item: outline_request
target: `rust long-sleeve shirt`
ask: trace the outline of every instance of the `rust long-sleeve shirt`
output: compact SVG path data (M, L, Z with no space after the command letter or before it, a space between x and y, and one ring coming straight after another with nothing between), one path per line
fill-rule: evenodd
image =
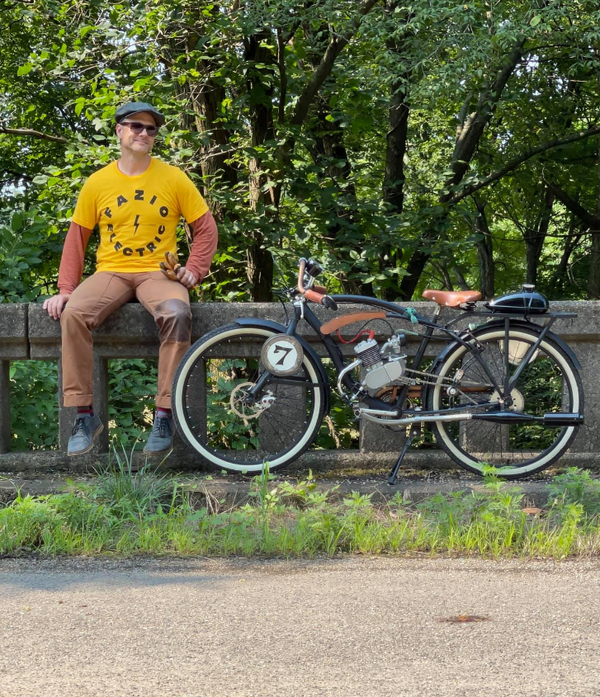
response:
M71 294L80 283L83 271L85 251L92 231L72 221L65 240L59 271L58 286L61 294ZM185 267L197 277L199 284L209 271L210 265L217 248L218 234L216 223L211 213L209 211L190 224L193 238L192 249Z

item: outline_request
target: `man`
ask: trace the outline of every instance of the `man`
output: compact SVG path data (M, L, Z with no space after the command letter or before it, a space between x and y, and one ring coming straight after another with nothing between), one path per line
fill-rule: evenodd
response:
M59 294L47 299L43 306L53 318L62 321L62 389L64 405L77 407L77 415L68 446L68 456L88 453L104 426L93 411L92 378L93 366L92 331L120 306L135 297L153 315L159 331L158 387L153 428L144 450L149 455L169 453L172 447L171 386L175 370L191 341L191 314L188 291L202 281L209 269L217 244L216 224L203 198L184 172L150 156L158 130L164 123L164 116L149 103L137 102L122 105L115 113L116 132L121 148L120 159L92 174L82 188L65 242L58 278ZM176 227L182 215L193 229L193 246L187 264L177 270L177 281L169 280L158 268L167 251L176 253ZM100 232L96 272L81 283L85 250L92 231L97 224Z

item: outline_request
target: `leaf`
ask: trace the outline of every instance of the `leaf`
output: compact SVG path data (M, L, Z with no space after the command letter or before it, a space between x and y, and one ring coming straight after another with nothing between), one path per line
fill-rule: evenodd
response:
M541 21L541 17L540 15L536 15L531 19L530 24L530 26L533 27L537 26Z
M27 74L33 69L33 65L28 63L19 67L17 71L17 76L22 76Z

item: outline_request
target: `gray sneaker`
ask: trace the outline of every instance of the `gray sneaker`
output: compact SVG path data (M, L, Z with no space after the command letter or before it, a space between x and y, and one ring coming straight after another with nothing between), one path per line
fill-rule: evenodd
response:
M153 425L153 428L143 452L148 455L162 455L168 453L172 449L173 437L173 423L172 419L166 416L156 415Z
M69 437L67 455L72 456L81 455L89 452L92 448L95 440L103 430L104 426L98 417L95 415L78 415L74 423L70 439Z

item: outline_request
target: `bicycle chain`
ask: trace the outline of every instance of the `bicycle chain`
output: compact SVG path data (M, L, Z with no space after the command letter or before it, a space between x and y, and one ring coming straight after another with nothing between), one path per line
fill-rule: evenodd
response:
M426 380L420 379L420 382L416 384L440 385L439 380L446 381L451 385L455 385L455 379L450 377L438 377L438 381ZM433 374L423 371L407 368L405 373L410 373L413 375L421 375L429 377L434 377ZM457 383L465 386L472 385L480 385L482 382L474 381L461 381ZM399 378L398 381L404 381L405 384L411 384L407 382L411 377L406 375ZM441 382L442 386L444 386L445 382Z

